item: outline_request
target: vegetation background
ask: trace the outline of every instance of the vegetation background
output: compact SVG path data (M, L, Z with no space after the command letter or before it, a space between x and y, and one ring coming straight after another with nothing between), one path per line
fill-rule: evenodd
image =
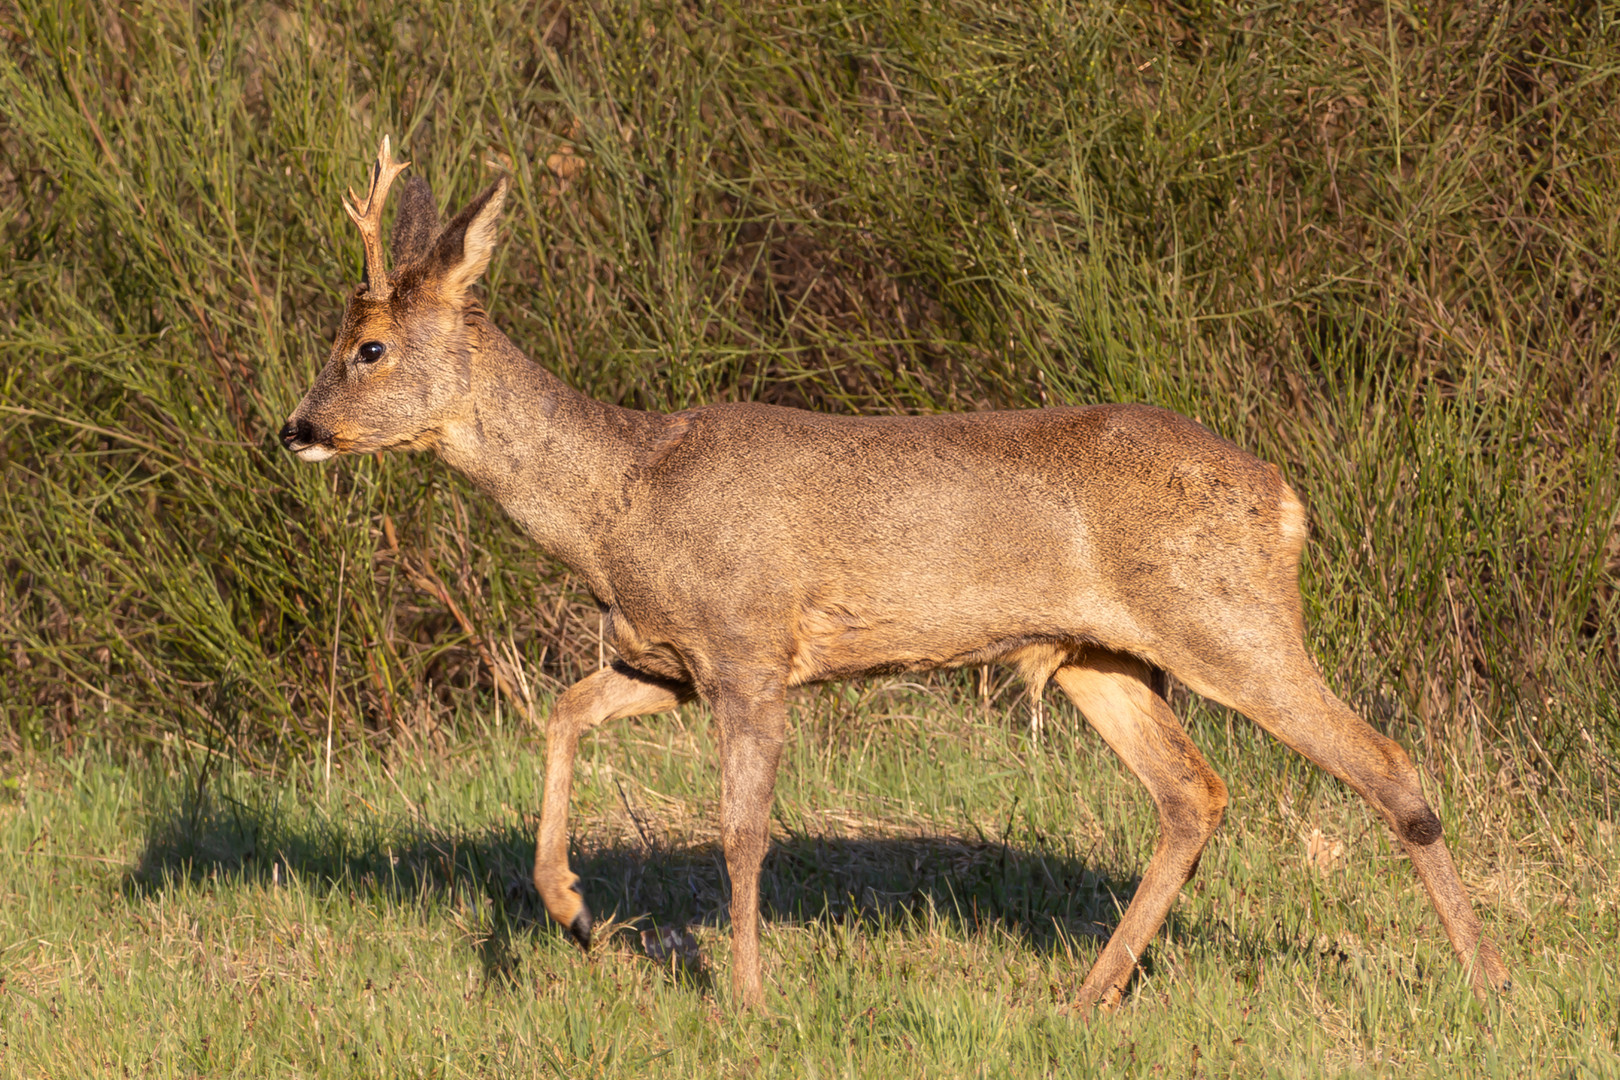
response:
M787 2L81 3L0 5L0 752L9 924L0 924L0 1020L22 1072L90 1069L102 1020L85 1019L86 1058L50 1056L54 993L109 998L26 941L89 940L132 973L131 1001L164 994L190 934L146 929L233 920L262 895L326 907L326 928L421 918L485 960L485 978L568 980L579 964L551 942L521 886L535 710L602 659L594 606L487 502L429 458L399 456L306 468L278 449L273 435L321 365L361 255L339 201L387 133L448 204L508 171L515 197L485 290L493 319L538 360L587 393L643 408L751 398L835 411L913 412L1137 399L1180 410L1282 467L1313 513L1304 584L1313 643L1334 687L1424 763L1459 840L1461 858L1526 981L1520 1022L1479 1017L1445 960L1358 960L1433 931L1418 899L1375 949L1366 910L1323 908L1316 885L1337 844L1373 858L1367 895L1409 892L1411 877L1338 790L1222 712L1182 700L1219 770L1245 785L1203 874L1239 875L1179 917L1199 952L1182 967L1171 926L1158 1019L1100 1032L1048 1016L1062 992L984 1001L989 970L1077 984L1111 900L1075 901L1069 875L1129 892L1153 819L1063 707L1036 743L1003 675L975 672L801 697L799 778L783 790L778 888L782 979L821 979L793 1020L690 1028L718 992L648 964L591 971L582 999L651 994L687 1021L624 1050L607 1013L543 1014L556 1068L571 1074L745 1063L785 1029L804 1039L789 1071L1031 1071L1082 1058L1132 1071L1472 1068L1614 1074L1617 927L1613 801L1620 751L1620 319L1620 10L1611 3L1495 2ZM579 830L587 878L624 914L696 920L706 949L724 951L705 719L690 710L598 736L582 776ZM371 973L353 957L329 997L283 1003L292 1071L330 1071L318 1018ZM1212 992L1229 1008L1301 1017L1323 1039L1182 1036ZM209 1054L250 1072L268 1065L132 1024L126 1059L209 1072ZM862 994L918 1002L894 1039L844 1030ZM957 958L849 983L852 946ZM1344 970L1366 966L1417 975L1340 1024L1322 1002L1372 1000ZM308 912L254 956L317 954L298 977L324 986ZM1245 919L1212 913L1251 878L1283 886ZM440 1035L405 1072L474 1034L435 1019ZM1299 982L1258 977L1255 956L1285 955ZM417 886L376 890L405 852ZM1304 892L1328 946L1289 913ZM196 985L252 996L206 964ZM433 777L462 793L428 816Z

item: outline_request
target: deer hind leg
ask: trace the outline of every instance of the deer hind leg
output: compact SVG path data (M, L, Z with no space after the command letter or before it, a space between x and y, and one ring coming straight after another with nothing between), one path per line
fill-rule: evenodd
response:
M574 684L557 698L547 728L546 778L533 875L534 883L550 916L564 927L582 948L589 948L593 917L579 892L577 876L570 870L567 859L568 813L575 756L580 735L602 722L669 710L692 697L690 687L649 676L617 662Z
M1161 926L1180 889L1195 871L1203 848L1220 823L1227 801L1227 789L1193 744L1163 698L1153 690L1153 672L1140 660L1121 654L1093 652L1058 670L1052 677L1150 794L1158 807L1160 831L1154 853L1125 914L1079 990L1079 1004L1111 1009L1117 1006L1147 944Z
M1400 745L1377 732L1328 689L1302 645L1285 644L1266 654L1265 670L1236 672L1221 685L1192 688L1246 714L1274 736L1359 792L1388 824L1407 853L1478 996L1484 999L1488 990L1505 991L1510 988L1510 974L1495 945L1485 936L1442 836L1441 823L1423 795L1418 772ZM1230 687L1243 687L1240 693L1221 693Z

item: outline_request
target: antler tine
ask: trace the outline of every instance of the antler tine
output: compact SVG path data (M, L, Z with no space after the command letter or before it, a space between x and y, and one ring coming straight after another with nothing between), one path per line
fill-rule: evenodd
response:
M347 214L360 230L364 244L368 293L375 298L386 297L388 286L382 238L381 217L388 190L395 179L411 163L393 161L389 136L384 136L371 175L367 196L363 206L351 188L342 203Z

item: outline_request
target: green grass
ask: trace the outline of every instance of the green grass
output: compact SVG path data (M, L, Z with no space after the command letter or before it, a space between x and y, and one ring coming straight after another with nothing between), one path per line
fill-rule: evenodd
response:
M1066 707L1056 707L1037 746L1023 728L897 684L878 684L859 702L834 692L800 696L765 869L767 1004L760 1016L732 1012L712 730L702 709L613 726L587 741L581 756L574 864L604 925L588 958L546 921L527 882L540 759L529 743L492 732L429 752L339 755L328 787L319 766L271 778L177 746L155 768L120 766L95 749L64 760L33 759L0 809L0 1072L6 1075L401 1076L792 1076L1325 1075L1583 1077L1620 1076L1620 991L1613 960L1620 919L1615 829L1521 788L1524 766L1434 793L1465 876L1516 973L1513 995L1483 1007L1474 1001L1410 869L1361 802L1250 728L1197 709L1191 729L1235 791L1230 813L1119 1014L1087 1022L1067 1006L1151 848L1154 816L1139 788ZM701 955L685 966L649 959L637 930L691 924Z

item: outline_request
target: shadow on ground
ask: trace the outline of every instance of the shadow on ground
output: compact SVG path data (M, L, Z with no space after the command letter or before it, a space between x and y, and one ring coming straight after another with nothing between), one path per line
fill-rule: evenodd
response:
M512 822L480 829L441 828L425 820L327 819L303 810L289 815L273 805L252 805L223 794L207 793L201 799L153 810L143 852L125 882L131 896L151 895L182 880L213 886L297 884L318 892L339 891L380 904L488 907L490 934L478 947L490 978L506 978L516 969L510 943L528 935L561 933L548 919L530 882L534 838L528 823ZM1136 887L1137 879L1100 870L1081 857L988 840L941 836L866 839L797 835L776 839L763 865L761 889L767 923L898 922L926 918L944 922L967 934L997 927L1042 952L1068 949L1075 938L1106 938ZM639 843L576 848L569 857L591 909L619 935L632 934L639 950L640 930L726 923L724 860L718 846L676 847ZM691 970L706 985L701 963Z

